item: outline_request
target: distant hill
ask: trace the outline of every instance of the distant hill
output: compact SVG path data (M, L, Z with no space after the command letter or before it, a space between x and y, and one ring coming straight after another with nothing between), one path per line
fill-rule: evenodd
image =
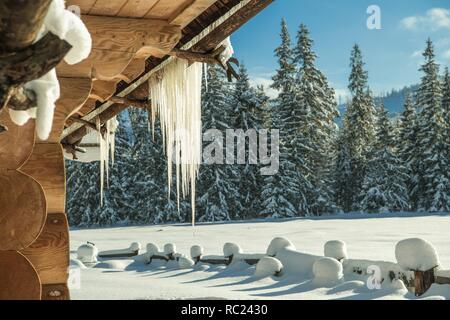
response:
M384 102L385 107L389 112L392 118L394 117L403 111L404 101L405 103L405 98L407 94L413 92L418 88L417 84L412 86L407 86L402 89L398 90L393 90L388 93L375 97L375 100L377 104ZM342 116L344 114L346 106L345 104L339 105L339 110Z

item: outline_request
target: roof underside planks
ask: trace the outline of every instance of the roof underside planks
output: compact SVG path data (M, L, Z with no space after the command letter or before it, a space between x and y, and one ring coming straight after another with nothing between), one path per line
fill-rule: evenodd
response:
M87 14L88 26L95 20L108 22L107 18L134 23L153 23L164 28L175 28L180 24L183 28L178 39L172 35L176 42L172 47L181 48L200 34L207 28L232 12L233 14L212 29L191 47L192 51L205 52L213 50L218 44L270 4L274 0L183 0L175 1L171 0L147 1L126 0L104 1L76 0L67 2L68 5L80 5L82 14ZM74 71L77 66L67 66L63 65L58 68L61 77L90 77L94 79L92 89L88 99L78 113L78 117L90 118L89 115L96 115L106 111L112 104L107 101L114 95L126 96L145 82L142 78L163 62L167 57L163 52L172 46L167 44L164 49L155 49L148 45L146 49L132 50L133 45L128 45L127 49L121 49L122 57L115 56L109 51L105 64L94 65L90 64ZM93 33L95 52L99 45L115 49L120 47L119 43L121 39L127 43L132 43L132 36L122 34L120 23L116 22L119 26L114 42L107 38L113 31L99 32L96 27ZM69 120L65 131L62 137L67 137L65 142L71 144L79 140L86 133L86 129L81 123L74 123ZM139 41L135 40L135 48L139 47ZM122 108L113 108L117 111L124 110L126 106ZM103 24L100 29L106 29L107 25ZM90 17L94 14L104 17Z

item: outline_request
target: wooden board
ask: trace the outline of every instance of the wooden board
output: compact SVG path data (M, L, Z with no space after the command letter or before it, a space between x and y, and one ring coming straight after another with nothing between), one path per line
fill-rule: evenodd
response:
M49 213L54 213L65 212L65 174L64 159L61 145L58 143L37 143L30 158L20 170L28 174L41 184L44 190L47 201L47 209Z
M59 77L59 79L61 90L61 96L57 102L54 116L52 130L48 139L41 142L48 143L50 142L55 143L59 143L62 132L67 118L78 111L87 100L91 91L92 83L91 79L81 78L65 78Z
M198 16L218 0L194 0L186 7L175 15L169 19L170 24L177 25L181 26L183 28L198 17Z
M180 0L176 1L170 0L159 0L151 9L146 15L145 18L161 19L168 20L172 17L178 13L183 10L192 3L192 0Z
M25 256L15 251L0 251L0 300L41 300L41 285L39 277L36 271Z
M32 177L15 170L0 170L0 250L20 250L27 247L34 242L41 232L45 223L47 212L46 201L43 189Z
M31 153L34 145L35 129L35 120L29 120L28 123L23 126L17 126L10 120L9 113L5 110L0 115L0 122L8 127L8 131L0 134L0 169L17 169L27 160Z
M69 231L67 219L65 213L52 213L48 214L44 229L36 241L26 249L20 252L29 259L37 271L41 280L41 284L57 284L66 283L68 278L69 258Z
M117 16L124 17L136 18L140 18L144 17L159 0L128 0L126 4L122 7Z

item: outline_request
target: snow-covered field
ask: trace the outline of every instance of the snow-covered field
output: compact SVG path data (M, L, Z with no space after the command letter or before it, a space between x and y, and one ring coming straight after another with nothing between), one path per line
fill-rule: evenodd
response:
M430 215L406 214L402 217L390 215L377 216L363 215L338 216L316 219L304 219L277 221L255 221L249 222L199 225L194 228L187 225L146 226L101 229L71 230L71 256L76 259L76 249L87 241L95 243L99 250L109 250L126 248L133 242L142 242L144 254L146 244L150 242L155 243L162 247L167 243L176 243L177 251L188 256L192 245L203 245L206 255L222 255L223 243L232 242L239 244L246 253L265 253L270 241L275 237L285 237L293 243L298 251L323 256L324 244L329 240L342 240L347 243L348 257L354 259L382 260L395 262L395 244L402 239L419 237L430 241L438 251L442 266L450 269L450 215ZM227 268L223 267L202 265L192 269L179 270L176 262L163 263L158 262L146 265L138 260L126 259L103 261L94 268L82 269L81 274L81 289L71 291L71 299L415 299L414 295L391 285L383 285L382 290L368 290L364 278L346 274L342 281L326 288L309 279L290 274L279 277L270 277L258 280L253 275L256 269L244 263L237 263ZM450 299L450 286L434 285L423 298L443 298Z

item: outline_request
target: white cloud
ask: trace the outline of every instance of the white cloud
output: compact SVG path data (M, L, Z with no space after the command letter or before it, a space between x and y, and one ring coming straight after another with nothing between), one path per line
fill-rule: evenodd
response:
M425 15L419 15L407 17L401 20L400 24L402 28L410 30L415 29L430 29L434 31L445 29L450 29L450 10L443 8L432 8L425 13Z
M449 59L450 61L450 50L448 50L443 53L443 58L445 59Z
M420 50L416 50L418 51L414 51L411 55L411 58L417 58L422 57L422 51Z
M272 88L271 87L271 86L273 82L271 78L268 74L267 76L260 76L250 77L250 83L253 87L262 86L264 87L265 91L265 92L269 98L274 99L278 97L279 93L278 91Z

